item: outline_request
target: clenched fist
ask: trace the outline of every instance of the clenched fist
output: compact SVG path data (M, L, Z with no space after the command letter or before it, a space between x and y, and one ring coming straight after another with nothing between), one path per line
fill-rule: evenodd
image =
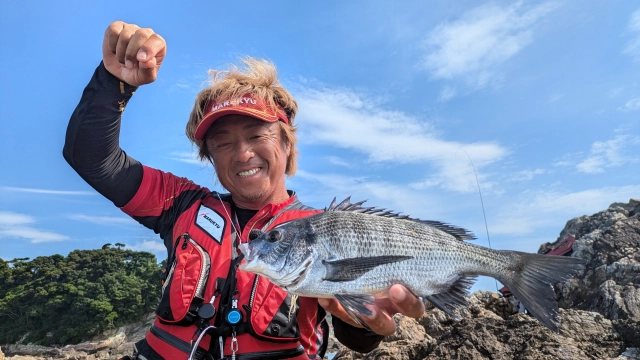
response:
M102 49L103 55L103 62L107 70L116 77L130 85L137 86L148 84L155 81L159 69L166 54L166 42L162 37L149 28L141 28L134 24L128 24L121 21L115 21L109 25L105 32Z

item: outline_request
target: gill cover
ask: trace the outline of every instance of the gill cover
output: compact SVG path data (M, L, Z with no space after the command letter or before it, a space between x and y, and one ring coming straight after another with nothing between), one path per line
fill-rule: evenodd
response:
M240 249L245 256L245 262L240 266L241 270L255 273L266 276L275 284L281 287L286 288L296 285L303 279L313 260L311 250L306 246L305 231L308 222L302 220L294 220L279 225L255 238L247 244L241 244Z

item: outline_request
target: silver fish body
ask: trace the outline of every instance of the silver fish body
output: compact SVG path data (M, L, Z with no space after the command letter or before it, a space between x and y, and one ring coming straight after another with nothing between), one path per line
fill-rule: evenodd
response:
M413 219L380 209L361 206L362 202L351 204L348 199L339 204L333 203L326 211L307 218L295 220L279 225L247 244L240 245L246 259L239 269L266 276L275 284L293 294L321 298L337 298L355 321L364 325L360 315L368 315L369 311L363 304L372 304L375 296L385 296L388 289L395 284L402 284L415 294L423 297L451 315L455 306L467 304L465 298L477 275L491 276L504 283L543 324L557 331L557 306L552 284L565 280L582 269L584 261L576 258L538 255L512 251L497 251L462 241L473 239L473 235L463 229L439 222Z

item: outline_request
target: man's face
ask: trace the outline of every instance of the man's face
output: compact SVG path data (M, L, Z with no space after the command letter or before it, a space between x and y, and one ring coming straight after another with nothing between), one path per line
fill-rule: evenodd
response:
M290 153L290 146L286 145L282 138L280 128L277 123L269 123L246 115L227 115L217 120L210 128L205 139L207 148L212 157L218 178L221 183L231 194L234 201L239 207L256 210L271 202L281 202L288 198L285 183L285 172L287 160Z

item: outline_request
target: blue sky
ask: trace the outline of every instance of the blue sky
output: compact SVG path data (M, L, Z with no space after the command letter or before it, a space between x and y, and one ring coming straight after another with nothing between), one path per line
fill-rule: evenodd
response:
M205 85L207 68L223 69L245 55L270 59L278 66L280 79L299 101L299 173L288 180L288 187L297 191L302 201L317 208L347 196L424 219L440 220L468 228L478 236L477 244L488 245L472 159L482 191L493 248L536 252L541 243L555 240L568 219L601 211L612 203L640 197L640 5L637 1L603 2L553 1L548 2L406 1L295 2L291 1L197 2L178 3L165 1L114 6L93 1L19 2L0 0L0 123L0 257L6 259L68 253L75 249L91 249L118 242L163 256L165 252L157 236L131 220L82 181L61 156L67 122L101 56L102 33L111 21L121 20L152 28L168 41L168 54L156 82L138 90L124 114L121 147L144 164L184 176L218 191L211 168L197 163L183 130L196 93ZM483 278L476 287L495 289L493 282Z

